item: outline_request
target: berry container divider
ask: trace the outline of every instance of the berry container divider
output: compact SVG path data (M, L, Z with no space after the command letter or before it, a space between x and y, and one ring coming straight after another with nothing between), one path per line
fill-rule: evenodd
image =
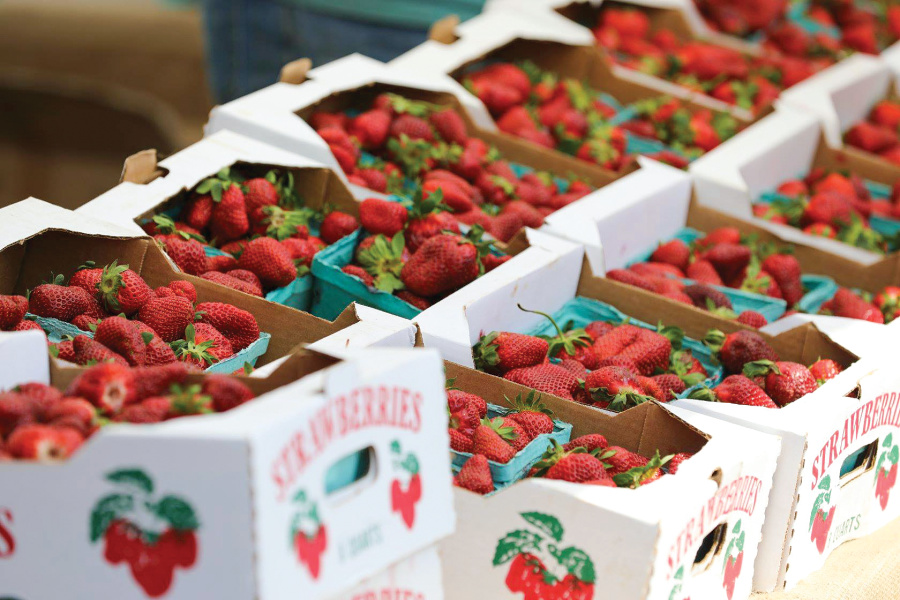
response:
M48 464L31 461L0 462L4 483L3 536L11 546L0 565L4 593L18 597L128 598L163 595L174 600L214 597L247 600L255 598L334 598L411 556L425 551L454 531L455 516L450 478L442 363L435 352L377 349L344 361L301 350L265 379L240 378L258 397L227 413L186 417L154 425L109 424L84 444L70 460ZM327 493L328 470L338 461L362 448L369 453L371 465L365 477L334 493ZM134 536L116 537L116 519L153 536L165 520L170 518L176 541L158 549ZM378 423L357 422L343 430L323 426L323 419L338 421L350 407L356 415L382 415ZM376 530L380 540L350 555L342 554L342 541L370 539ZM46 375L38 380L64 390L72 378L67 370ZM314 438L322 442L299 463L291 460L299 446ZM34 577L48 559L58 566L56 577ZM42 338L17 334L16 345L45 346ZM378 412L389 388L395 413ZM151 572L136 558L158 557ZM201 384L207 375L188 375L187 384ZM140 549L133 561L119 552ZM421 493L409 495L414 480ZM37 494L38 488L60 493Z
M658 330L655 326L629 316L623 312L608 304L590 298L576 297L568 301L556 311L552 315L555 321L564 329L571 325L572 328L581 328L593 321L603 321L616 324L625 322L654 331ZM686 389L679 397L686 397L694 390L703 386L712 387L719 383L723 375L722 367L713 356L709 348L697 340L685 337L682 343L683 348L690 350L691 354L699 360L709 375L705 380ZM551 336L555 335L555 329L551 323L545 322L526 333L533 335L542 335Z
M488 460L495 487L503 487L515 482L527 475L529 471L541 458L553 439L562 446L570 441L572 425L554 418L554 429L552 433L538 435L509 462L504 464ZM487 403L487 418L502 417L510 413L513 409L493 404ZM466 461L474 455L470 453L460 452L450 449L454 469L461 468Z

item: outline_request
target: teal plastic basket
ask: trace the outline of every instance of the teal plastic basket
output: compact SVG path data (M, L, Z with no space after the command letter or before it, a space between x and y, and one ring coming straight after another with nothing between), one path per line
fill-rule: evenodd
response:
M573 425L554 419L554 430L549 434L542 434L531 440L527 446L518 452L510 462L505 464L488 460L495 487L508 485L524 477L541 458L553 439L562 445L569 442ZM473 455L469 453L464 453L451 450L452 464L455 469L459 469ZM514 411L510 409L489 403L487 415L489 419L500 416L501 418Z
M348 305L354 302L390 313L405 318L410 319L421 313L419 309L392 294L366 286L359 278L344 273L341 269L351 262L357 246L366 234L361 229L354 233L343 238L315 255L312 266L312 274L314 279L311 309L312 314L330 321L335 319Z
M562 327L570 323L575 328L583 327L594 321L603 321L613 323L620 323L626 319L633 324L656 332L656 327L634 318L605 303L596 300L583 297L575 297L567 302L552 315L555 321ZM721 379L723 375L722 367L714 357L709 348L701 342L685 337L682 344L682 348L690 351L700 362L706 370L708 375L706 380L685 390L679 397L683 398L688 396L693 390L703 386L714 387ZM528 333L532 335L555 335L556 331L549 319L545 322Z
M729 298L734 311L739 314L747 310L751 310L760 313L770 322L776 320L786 312L787 306L784 300L770 297L766 295L743 291L725 286L712 285L712 287L720 291ZM688 227L682 229L671 239L679 239L687 244L689 244L705 235L704 233ZM630 261L626 266L648 261L656 247L654 247L636 256L634 260ZM688 284L697 283L691 279L685 278L681 280Z
M803 275L801 279L805 293L795 307L797 311L814 314L817 313L823 304L834 296L839 286L834 280L827 276L811 275Z

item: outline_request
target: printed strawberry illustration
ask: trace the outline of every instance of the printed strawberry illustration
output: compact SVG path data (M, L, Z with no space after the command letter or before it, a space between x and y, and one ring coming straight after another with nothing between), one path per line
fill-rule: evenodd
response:
M673 586L670 592L668 600L680 600L684 581L684 566L680 566L673 577L674 581ZM688 598L684 600L690 600Z
M532 528L511 531L498 541L493 560L494 567L510 563L505 581L508 591L522 594L523 600L588 600L594 596L595 570L592 560L583 550L573 547L560 548L557 544L562 542L564 530L558 519L553 516L536 512L528 512L519 514Z
M318 513L318 504L308 499L305 490L300 490L293 498L297 510L292 520L290 535L290 545L294 548L299 562L306 566L313 580L318 579L321 571L321 558L327 547L327 530Z
M394 468L411 475L405 489L400 479L393 479L391 485L391 504L392 512L399 512L401 517L407 528L412 529L415 522L415 508L422 496L422 484L418 460L414 453L408 453L404 457L399 441L395 440L391 445L391 451L394 456Z
M727 598L730 600L733 596L736 581L741 572L744 553L743 551L745 538L745 534L741 529L741 520L738 520L732 530L732 536L727 547L725 555L725 560L723 564L723 586L726 592Z
M882 510L886 509L889 498L890 492L896 481L898 465L898 458L900 458L900 449L897 445L893 443L892 434L888 434L882 443L882 449L876 465L876 476L875 495L879 500Z
M199 524L193 509L184 499L169 494L155 500L153 480L140 469L124 469L109 473L106 479L116 486L118 491L103 498L96 503L90 518L90 539L92 544L104 540L104 559L111 565L127 562L135 580L148 597L159 597L168 592L173 582L176 566L187 570L195 564L198 551L196 534Z
M826 475L820 482L817 488L821 490L814 503L810 518L810 539L815 542L817 549L821 555L824 551L826 546L828 535L833 519L836 507L832 505L829 511L829 506L831 495L831 484L830 475Z

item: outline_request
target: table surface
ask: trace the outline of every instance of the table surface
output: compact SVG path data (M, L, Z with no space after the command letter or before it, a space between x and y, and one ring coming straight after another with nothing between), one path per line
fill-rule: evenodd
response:
M900 597L900 518L880 530L868 536L842 544L829 557L824 568L810 576L789 592L758 593L751 596L751 600L895 600Z

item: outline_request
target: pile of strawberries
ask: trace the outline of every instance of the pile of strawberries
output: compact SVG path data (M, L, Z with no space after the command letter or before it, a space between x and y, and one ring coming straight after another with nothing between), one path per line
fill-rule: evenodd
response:
M874 106L865 120L854 125L846 132L844 139L847 144L867 152L873 153L895 164L900 165L900 102L892 100L883 100ZM900 210L896 213L900 216Z
M799 363L780 360L775 350L756 332L744 330L727 335L720 331L711 330L703 341L717 352L727 376L714 389L702 388L693 391L691 397L696 399L770 408L777 408L785 406L816 390L821 385L838 375L842 370L842 366L830 359L820 359L808 367Z
M684 40L671 30L661 28L653 31L647 14L640 9L611 7L601 9L594 32L597 44L607 50L614 61L627 67L652 75L663 77L677 84L709 95L724 102L756 112L768 107L779 95L780 91L805 79L814 73L814 66L808 61L782 55L753 57L728 48L697 40Z
M682 349L683 333L679 328L661 326L658 332L627 323L617 325L604 321L593 321L585 327L562 332L556 324L557 334L549 339L510 332L492 332L482 337L473 349L476 368L539 391L599 408L616 411L650 400L666 402L707 378L708 374L701 362L687 349Z
M627 153L626 130L637 136L657 140L670 146L678 152L664 151L649 155L678 167L686 167L687 160L713 148L737 132L738 123L732 116L707 110L691 112L681 101L664 96L652 98L636 103L637 117L619 126L612 125L609 120L616 115L616 109L603 101L599 92L573 78L562 79L528 61L516 63L495 63L466 75L463 84L483 101L497 121L498 129L545 147L558 150L614 171L619 170L633 162L634 156Z
M870 193L863 178L854 173L842 173L815 167L805 178L785 181L776 190L779 195L772 203L761 202L754 205L753 210L755 216L777 223L785 224L802 229L805 233L837 240L870 251L884 253L892 249L897 242L870 227L869 218L874 215L887 218L900 219L900 188L895 187L892 200L874 199Z
M114 262L101 268L90 264L78 269L65 286L61 275L30 290L28 296L0 296L0 330L42 329L36 322L24 319L26 313L67 322L84 331L93 331L93 336L79 335L52 345L50 350L60 359L83 365L109 361L122 365L143 366L161 365L181 361L201 369L230 357L256 341L261 333L253 314L230 304L215 302L197 303L197 291L190 282L177 280L153 290L135 271Z
M808 16L820 24L838 28L840 32L840 42L844 47L857 51L872 54L876 54L900 38L900 5L894 0L887 0L870 4L845 0L811 0Z
M476 137L469 137L465 122L456 111L445 106L409 99L390 92L376 97L368 109L353 117L345 112L318 111L311 115L309 122L324 140L351 182L378 192L410 196L421 193L426 199L440 189L444 206L459 221L469 225L480 224L491 236L507 242L521 227L540 227L545 216L588 194L593 188L575 178L563 190L549 173L531 172L519 177L497 150Z
M334 210L325 215L304 205L296 190L292 172L271 169L265 176L246 179L236 170L227 168L196 185L187 195L178 221L159 214L144 226L182 271L255 296L283 287L309 272L314 254L357 229L360 225L354 215ZM203 244L217 248L225 254L207 257ZM318 225L320 236L312 236L309 229Z
M607 274L608 278L659 294L671 299L712 311L727 318L735 318L740 322L757 328L766 324L766 317L754 311L747 311L735 316L731 302L725 294L710 286L723 286L785 300L789 308L795 305L804 295L799 262L794 256L770 244L759 244L733 227L718 228L689 244L677 238L659 245L646 262L633 264L627 269L612 269ZM696 284L685 284L681 278L692 279Z
M394 295L419 309L424 310L443 297L457 290L512 258L495 249L493 243L483 239L484 229L479 225L473 225L466 234L462 234L458 222L442 207L443 191L437 190L426 198L419 194L412 201L408 210L404 203L372 198L360 202L359 212L362 225L367 234L356 247L351 263L341 268L346 274L359 278L371 288Z
M818 313L841 317L859 319L881 324L889 323L900 315L900 289L896 286L887 286L873 296L867 293L858 293L843 287L839 288L832 299L824 302Z
M15 459L50 461L68 458L95 432L113 422L154 423L183 416L228 411L254 398L253 392L239 380L226 375L208 375L201 384L185 385L189 370L185 365L178 363L159 366L129 367L108 361L91 367L79 375L64 393L51 386L39 383L27 383L0 394L0 461Z
M639 454L618 446L610 446L602 434L586 434L562 446L553 440L542 458L529 473L529 477L539 477L582 484L614 487L635 488L655 481L666 473L675 474L682 463L693 455L688 453L681 453L660 458L659 452L649 459ZM488 460L483 454L474 454L462 467L454 480L455 485L483 495L494 491Z

